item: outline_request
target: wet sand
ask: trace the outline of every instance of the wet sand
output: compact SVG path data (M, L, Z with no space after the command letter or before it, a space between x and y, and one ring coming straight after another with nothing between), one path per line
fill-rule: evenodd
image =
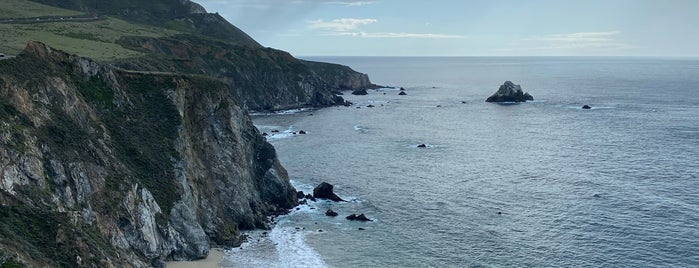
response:
M177 261L167 262L167 267L170 268L219 268L224 255L224 250L220 248L212 248L209 253L208 257L205 259L193 261Z

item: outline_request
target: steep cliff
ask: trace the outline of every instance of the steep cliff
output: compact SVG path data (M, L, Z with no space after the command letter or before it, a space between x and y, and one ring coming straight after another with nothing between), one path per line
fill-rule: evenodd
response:
M158 72L128 71L51 49L40 43L32 42L18 58L0 61L0 219L0 258L4 255L31 266L95 267L143 267L161 264L161 260L204 258L212 244L233 245L240 243L239 230L265 226L265 217L292 207L296 202L294 188L289 184L286 172L277 159L275 150L253 126L239 99L227 83L205 76Z
M237 45L191 36L179 36L175 38L126 37L117 42L124 47L156 56L120 61L116 63L120 67L128 69L154 71L165 71L181 73L191 73L209 75L226 81L243 102L244 107L250 110L277 110L308 106L321 107L343 104L344 99L334 94L340 90L376 87L369 80L368 76L357 72L346 66L333 64L298 60L286 52L269 48L255 48Z
M116 63L120 67L133 70L162 71L208 75L222 79L230 85L234 92L243 102L244 107L251 110L274 110L294 108L304 106L328 106L341 104L344 100L333 93L336 88L325 82L323 78L312 71L309 67L286 52L269 48L254 48L247 46L242 46L191 36L179 36L175 38L157 38L131 37L119 39L119 44L127 48L143 52L155 56L120 61Z

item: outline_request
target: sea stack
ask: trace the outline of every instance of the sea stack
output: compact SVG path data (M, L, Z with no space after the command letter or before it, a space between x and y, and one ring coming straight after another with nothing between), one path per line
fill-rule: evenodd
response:
M515 84L510 81L506 81L495 93L486 99L486 102L525 102L528 100L534 100L533 96L528 93L523 92L521 86Z

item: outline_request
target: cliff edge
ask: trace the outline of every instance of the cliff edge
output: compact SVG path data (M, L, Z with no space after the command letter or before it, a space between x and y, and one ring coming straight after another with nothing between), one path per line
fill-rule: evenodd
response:
M37 42L31 42L17 58L0 61L0 219L0 257L31 266L86 267L138 267L161 266L164 260L196 259L205 257L211 245L235 246L241 243L240 230L266 227L266 216L282 213L296 204L295 192L278 160L274 149L255 128L237 96L227 83L209 77L163 72L128 71L55 50Z

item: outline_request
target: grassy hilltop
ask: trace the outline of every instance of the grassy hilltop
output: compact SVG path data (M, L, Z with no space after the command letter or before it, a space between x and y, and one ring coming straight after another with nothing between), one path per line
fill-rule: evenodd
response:
M81 22L72 22L67 19L71 16L85 15L86 13L44 5L26 0L5 0L0 2L0 21L6 20L0 24L0 51L10 55L16 55L23 49L29 41L38 40L54 48L100 61L107 61L142 56L142 53L128 49L116 44L116 41L125 36L159 37L173 36L184 32L142 24L131 23L121 19L109 17L95 21ZM64 21L25 23L10 23L6 19L12 18L57 17L64 16Z

